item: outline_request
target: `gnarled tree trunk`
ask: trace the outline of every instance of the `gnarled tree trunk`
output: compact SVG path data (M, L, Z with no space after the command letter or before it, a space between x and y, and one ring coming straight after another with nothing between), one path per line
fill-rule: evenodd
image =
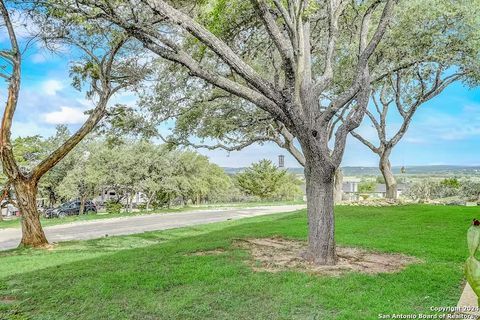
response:
M18 178L12 182L17 196L17 203L21 215L22 237L20 245L29 247L31 246L36 247L49 244L41 226L40 217L36 203L36 198L38 186L36 180Z
M397 182L393 173L389 159L390 152L386 152L388 153L383 153L380 158L380 160L379 167L384 178L386 186L386 198L389 199L396 200L397 198Z
M334 181L335 169L327 168L322 167L320 163L310 164L307 162L305 169L307 200L308 226L308 249L305 258L317 264L324 265L334 265L337 260L335 245L334 231Z

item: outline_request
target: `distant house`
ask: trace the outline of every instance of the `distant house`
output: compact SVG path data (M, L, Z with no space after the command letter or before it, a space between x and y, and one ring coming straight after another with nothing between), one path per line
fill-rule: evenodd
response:
M379 197L385 197L386 195L386 185L384 184L377 184L376 189L374 192L375 193L379 195L381 196ZM407 187L406 184L400 183L398 183L397 186L397 195L400 196L405 191Z
M358 200L360 195L358 188L360 181L345 181L342 186L343 196L343 200ZM361 194L367 194L373 198L386 198L386 184L377 184L375 190L371 192L362 192ZM406 190L406 185L400 182L397 186L397 195L399 196Z
M92 200L97 204L104 206L105 202L112 201L118 201L126 206L131 200L131 204L135 207L145 204L147 202L147 198L145 194L141 192L138 192L134 195L129 197L129 201L125 196L120 195L116 192L114 188L105 188Z

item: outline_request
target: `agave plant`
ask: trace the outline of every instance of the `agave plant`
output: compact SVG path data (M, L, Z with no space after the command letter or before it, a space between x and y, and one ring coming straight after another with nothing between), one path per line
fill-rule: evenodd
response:
M467 240L468 244L469 256L466 261L465 268L465 272L467 280L471 287L478 297L480 296L480 262L475 258L475 254L479 248L480 244L480 221L474 218L472 226L468 229L467 234ZM480 298L479 301L479 306L480 304Z

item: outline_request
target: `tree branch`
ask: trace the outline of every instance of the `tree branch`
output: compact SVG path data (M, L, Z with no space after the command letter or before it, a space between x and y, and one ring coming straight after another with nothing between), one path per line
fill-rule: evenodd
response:
M13 118L17 105L20 87L20 82L21 55L13 26L8 12L3 0L0 0L0 13L2 16L6 26L12 50L11 50L9 59L12 63L12 73L9 79L8 94L5 108L1 124L0 133L0 152L3 164L3 169L7 176L12 179L16 179L18 176L22 175L15 160L11 144L11 129Z
M182 27L212 50L249 84L257 89L268 98L277 103L280 101L279 93L274 90L273 85L258 75L253 68L243 61L239 56L234 53L232 49L221 40L197 22L187 15L169 5L165 1L159 0L141 0L146 4L156 13L168 20Z
M294 51L291 42L287 41L287 40L280 30L274 18L270 12L270 10L264 0L251 0L258 14L262 19L267 30L271 38L275 44L284 62L286 69L286 75L287 79L294 78L295 68Z

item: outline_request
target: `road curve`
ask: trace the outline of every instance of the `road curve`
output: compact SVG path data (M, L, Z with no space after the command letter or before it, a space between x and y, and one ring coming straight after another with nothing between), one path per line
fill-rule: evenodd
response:
M294 211L305 208L305 205L285 205L283 206L269 206L246 208L235 208L204 210L190 211L178 213L156 214L141 215L135 216L76 222L48 227L43 228L47 237L50 242L57 242L73 240L83 240L103 237L108 234L109 236L116 235L125 235L145 232L149 231L162 230L211 223L277 213ZM6 229L0 229L0 250L6 250L16 248L20 242L21 236L21 228L8 228Z

